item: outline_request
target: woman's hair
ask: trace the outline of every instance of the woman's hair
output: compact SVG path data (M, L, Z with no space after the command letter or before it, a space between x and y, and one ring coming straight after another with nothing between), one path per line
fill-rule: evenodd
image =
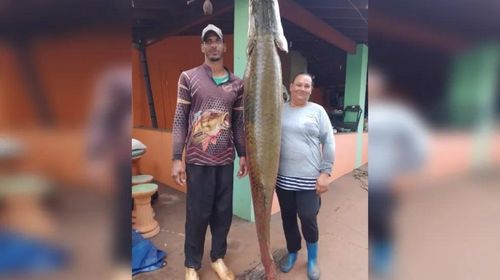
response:
M293 83L294 83L297 77L301 75L306 75L310 77L311 79L311 86L314 87L314 81L313 77L310 73L306 72L301 72L297 74L293 77L292 82Z

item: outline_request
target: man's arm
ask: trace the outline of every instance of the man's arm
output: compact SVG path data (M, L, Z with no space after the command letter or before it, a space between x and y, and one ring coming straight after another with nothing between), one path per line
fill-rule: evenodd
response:
M248 171L246 160L245 135L244 126L243 103L243 83L238 91L237 99L233 106L232 119L232 124L233 136L236 150L240 159L240 165L238 173L238 177L243 177L247 175Z
M189 123L189 114L191 106L191 98L188 80L186 73L184 71L180 76L178 84L177 102L173 125L173 159L172 176L178 185L185 185L185 170L184 165L182 162L182 156L188 131Z
M118 162L124 162L130 155L130 150L122 149L130 145L131 123L131 112L130 107L131 87L130 66L124 66L111 69L102 74L96 85L96 94L87 134L86 150L89 161L87 166L88 178L92 180L90 183L107 189L115 183L109 173L114 172L114 169Z

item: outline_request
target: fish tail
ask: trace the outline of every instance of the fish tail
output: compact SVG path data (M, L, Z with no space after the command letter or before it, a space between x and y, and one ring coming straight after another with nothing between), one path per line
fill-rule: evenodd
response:
M270 246L270 224L272 201L273 193L268 191L275 188L266 188L263 184L255 184L256 187L252 187L255 219L257 234L262 263L266 272L266 279L277 279L276 269ZM266 203L261 203L262 201L266 201Z

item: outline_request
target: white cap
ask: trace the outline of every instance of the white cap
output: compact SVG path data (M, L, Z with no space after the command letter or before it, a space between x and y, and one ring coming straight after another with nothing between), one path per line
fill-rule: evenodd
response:
M221 29L216 26L212 24L209 24L203 29L202 33L201 38L204 42L204 38L207 33L211 31L215 33L222 39L223 39L223 35Z

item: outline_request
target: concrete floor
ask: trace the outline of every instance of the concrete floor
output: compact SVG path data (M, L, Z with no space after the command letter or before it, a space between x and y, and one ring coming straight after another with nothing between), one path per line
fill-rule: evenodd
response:
M318 220L320 231L320 243L319 260L322 273L322 279L333 279L366 280L368 276L368 237L367 218L368 194L366 188L366 177L360 176L360 172L355 171L340 178L333 182L328 192L322 195L322 206L319 213ZM161 232L150 240L158 247L167 252L167 265L160 270L136 275L134 280L147 279L178 280L184 278L184 255L183 251L185 211L185 194L162 185L158 199L153 205L156 214L156 218L161 227ZM247 273L260 264L258 244L254 224L245 221L235 216L232 225L228 238L228 249L225 260L227 265L234 271L238 279L248 279ZM280 214L276 213L271 220L271 246L273 252L285 248L285 243ZM280 273L280 280L301 280L306 279L306 262L307 254L304 243L303 248L299 254L299 258L293 270L286 274ZM210 249L211 235L207 233L203 266L199 273L202 280L218 280L217 276L210 268L208 253ZM367 170L365 165L361 170Z
M499 167L495 166L490 174L461 174L435 182L419 185L402 193L398 209L395 214L395 220L396 238L395 243L396 253L394 279L404 279L408 280L419 279L439 280L444 279L464 280L471 279L493 280L500 279L500 268L499 264L500 252L500 208Z

